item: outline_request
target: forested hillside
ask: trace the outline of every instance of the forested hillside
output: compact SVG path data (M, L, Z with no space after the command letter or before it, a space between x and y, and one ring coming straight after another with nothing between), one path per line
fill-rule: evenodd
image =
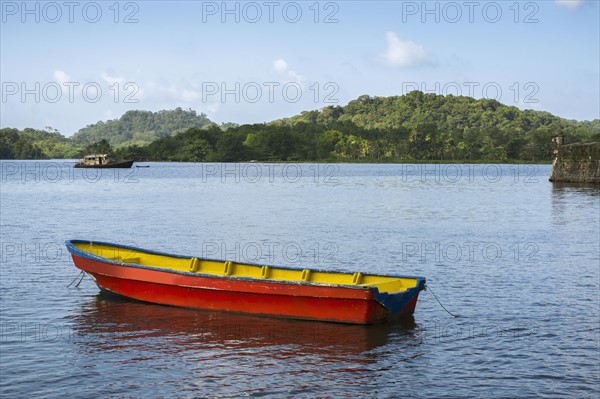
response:
M268 161L394 162L436 162L440 161L491 162L545 162L551 160L551 136L558 131L564 132L567 142L600 141L600 120L578 122L564 119L546 112L523 110L491 100L421 93L416 91L400 97L378 97L362 96L344 106L328 107L268 123L238 126L234 124L217 126L201 114L180 109L159 112L129 111L117 120L97 123L82 129L69 140L55 131L0 129L0 157L5 159L63 157L72 157L98 151L111 153L114 158L124 158L142 161L214 161L223 162L257 160Z
M510 159L531 160L550 159L550 139L553 132L560 130L567 136L569 142L600 140L600 120L589 122L568 121L546 112L527 110L523 111L513 106L506 106L494 100L476 100L469 97L443 96L415 91L399 97L376 97L362 96L343 107L329 107L319 111L309 111L293 117L272 122L277 125L295 126L299 123L316 124L344 134L345 140L337 140L337 156L356 158L370 156L377 159L400 156L415 159L432 159L497 160Z
M36 159L59 158L73 158L79 156L80 151L77 147L73 146L69 139L58 132L50 128L46 130L38 130L27 128L22 131L11 128L4 128L0 130L0 159Z
M179 107L174 110L153 112L147 111L128 111L118 119L104 122L100 121L81 129L73 135L72 140L74 144L88 145L105 139L113 146L138 144L136 145L144 145L160 138L167 137L190 128L202 128L213 123L203 114L198 115L194 110L184 110Z
M318 111L306 111L299 115L265 124L244 125L221 132L217 129L200 130L196 129L168 138L158 140L146 147L123 148L123 156L149 160L198 161L283 160L371 161L378 162L432 161L502 162L509 161L539 162L551 160L551 135L560 130L566 135L568 142L587 141L600 141L600 121L585 122L569 121L546 112L526 111L491 100L477 100L467 97L444 96L412 92L400 97L376 97L362 96L345 106L327 107Z

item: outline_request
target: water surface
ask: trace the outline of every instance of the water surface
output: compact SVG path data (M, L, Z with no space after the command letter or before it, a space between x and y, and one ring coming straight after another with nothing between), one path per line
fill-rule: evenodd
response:
M596 397L599 393L600 275L600 191L596 188L548 183L549 165L340 165L306 164L201 164L151 163L149 168L114 171L75 170L65 161L2 161L0 193L1 258L0 273L0 391L3 397L200 397L205 396L352 397ZM122 243L179 254L322 269L422 275L448 309L461 317L449 317L428 292L422 293L413 319L374 326L355 326L173 308L130 301L101 295L88 277L76 288L66 288L78 275L62 242L75 238Z

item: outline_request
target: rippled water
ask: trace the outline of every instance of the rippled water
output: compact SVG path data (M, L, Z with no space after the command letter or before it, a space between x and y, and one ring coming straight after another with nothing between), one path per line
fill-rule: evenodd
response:
M206 396L345 397L596 397L600 392L599 340L600 330L600 189L548 183L548 165L418 165L200 164L155 163L125 171L74 170L68 162L3 162L1 166L0 390L3 397L201 397ZM413 319L374 326L355 326L173 308L130 301L101 295L88 277L77 287L66 288L78 275L62 242L74 238L117 242L174 253L330 269L423 275L447 308L461 317L453 318L443 311L429 292L422 293Z

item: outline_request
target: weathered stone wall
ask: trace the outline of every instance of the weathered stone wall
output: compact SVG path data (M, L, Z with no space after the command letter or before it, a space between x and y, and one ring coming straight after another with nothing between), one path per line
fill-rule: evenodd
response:
M558 182L589 183L600 184L600 141L593 143L577 143L565 145L558 147L558 153L557 157L554 161L552 170L549 181Z

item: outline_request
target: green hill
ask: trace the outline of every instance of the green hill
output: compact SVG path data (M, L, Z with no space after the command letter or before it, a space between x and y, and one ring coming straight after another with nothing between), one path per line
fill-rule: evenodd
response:
M68 138L65 137L57 131L48 127L47 130L38 130L27 128L22 131L12 128L6 128L0 129L0 159L36 159L59 158L73 158L79 156L79 149L74 147Z
M545 112L521 109L487 99L476 100L469 97L445 96L414 91L402 96L380 97L361 96L344 106L328 107L318 111L306 111L293 117L272 121L271 125L292 127L304 124L323 127L341 134L346 140L332 139L333 153L337 158L359 159L371 157L377 159L396 158L422 160L502 160L506 159L538 161L550 159L550 140L553 133L561 129L569 142L600 140L600 120L578 122L564 119ZM348 141L349 136L355 137Z
M144 145L160 138L167 137L190 128L202 128L214 124L203 114L198 115L194 110L184 110L180 108L157 112L133 110L127 112L117 119L104 122L100 121L79 130L71 139L74 145L89 145L104 140L108 141L112 146L121 146L134 144Z
M391 162L427 162L450 161L483 162L549 162L552 156L551 137L558 130L565 134L567 142L600 141L600 120L580 121L567 120L542 111L524 110L492 100L430 94L415 91L402 96L384 97L361 96L344 106L333 106L266 123L239 126L234 124L217 126L204 115L178 108L170 111L129 111L118 119L87 126L68 139L54 131L19 130L7 128L0 130L0 158L11 159L61 157L75 157L91 151L114 152L115 158L155 161L209 161L224 162L253 160L270 161Z
M470 162L549 162L551 158L551 136L561 130L569 142L586 141L600 141L600 121L585 122L569 121L545 112L523 110L491 100L421 93L414 91L403 96L387 97L361 96L344 106L332 106L263 124L244 125L221 132L217 130L201 131L193 129L172 137L160 139L146 147L133 149L127 155L149 160L194 161L238 161L251 160L272 161L393 162L465 161Z

